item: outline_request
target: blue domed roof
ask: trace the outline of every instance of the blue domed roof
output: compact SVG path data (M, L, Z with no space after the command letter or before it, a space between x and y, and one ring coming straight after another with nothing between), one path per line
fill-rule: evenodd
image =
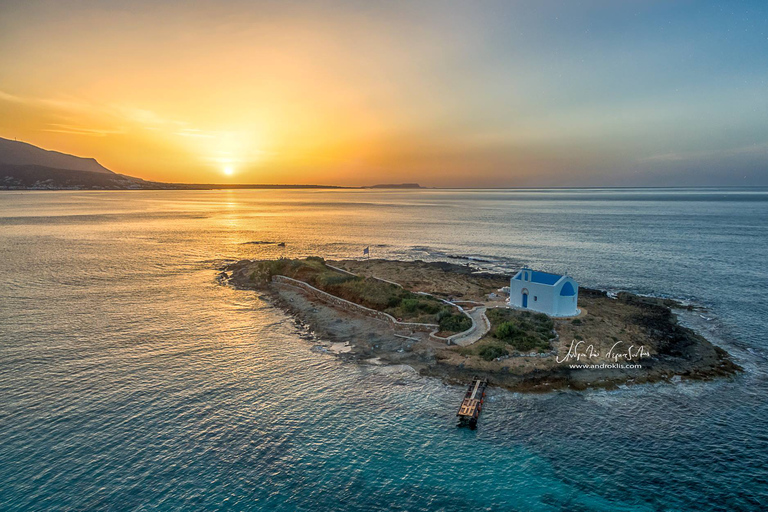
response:
M566 282L562 288L560 294L560 296L572 296L576 295L576 292L571 282Z
M556 284L562 277L562 275L532 270L526 268L518 272L514 279L523 280L523 273L527 271L530 275L529 281L535 283L549 285L551 286Z

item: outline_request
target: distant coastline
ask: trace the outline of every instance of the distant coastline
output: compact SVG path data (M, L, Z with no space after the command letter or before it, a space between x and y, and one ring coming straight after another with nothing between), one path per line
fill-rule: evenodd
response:
M92 158L84 158L55 151L46 150L25 142L0 138L0 190L206 190L229 189L416 189L424 188L417 183L383 184L356 187L312 184L259 184L171 183L152 181L113 172Z
M719 189L752 190L756 193L768 191L767 186L741 186L737 185L721 186L682 185L662 186L534 186L434 187L426 187L416 183L384 183L369 185L284 184L200 183L172 183L147 180L111 171L92 158L85 158L45 149L20 141L0 138L0 190L217 190L259 189L270 190L395 190L399 191L436 189L443 190L543 190L551 191L566 190L639 190L680 189L715 190Z
M53 168L35 165L16 165L0 164L0 190L213 190L236 189L312 189L335 190L388 189L424 189L417 184L389 185L378 185L357 187L314 184L251 184L197 183L171 183L148 181L133 177L119 174Z
M243 184L189 183L171 183L148 181L134 177L115 173L55 168L37 165L16 165L0 163L0 190L211 190L234 189L297 189L350 190L373 189L424 189L417 184L389 185L378 185L359 187L310 184Z

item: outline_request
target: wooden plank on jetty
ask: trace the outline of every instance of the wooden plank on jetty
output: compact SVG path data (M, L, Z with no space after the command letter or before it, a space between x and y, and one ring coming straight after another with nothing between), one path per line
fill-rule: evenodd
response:
M485 390L488 383L487 379L481 379L476 376L473 380L468 389L458 411L457 415L461 424L469 424L470 427L474 428L481 412L485 394Z

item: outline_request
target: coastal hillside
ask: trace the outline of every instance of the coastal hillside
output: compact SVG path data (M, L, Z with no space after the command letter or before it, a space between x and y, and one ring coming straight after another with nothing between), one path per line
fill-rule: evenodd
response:
M84 158L55 151L49 151L27 143L0 138L0 189L12 190L17 189L27 190L88 189L126 189L171 188L162 184L149 182L136 178L115 173L100 164L93 158Z
M47 167L38 165L20 165L0 164L0 189L11 190L63 190L104 189L108 190L158 188L157 184L111 172L95 172Z
M24 142L0 138L0 165L7 166L30 166L73 171L80 171L113 175L114 173L100 164L93 158L85 158L59 152L44 149Z

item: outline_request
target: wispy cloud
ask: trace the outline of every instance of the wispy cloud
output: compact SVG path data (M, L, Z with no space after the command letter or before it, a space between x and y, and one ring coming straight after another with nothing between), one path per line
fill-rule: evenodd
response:
M18 96L7 93L3 91L0 91L0 101L10 102L15 103L20 103L24 102L24 99Z
M75 98L59 97L44 98L38 97L22 96L0 91L0 101L15 103L19 103L34 106L52 108L57 110L74 111L85 111L92 109L92 104Z
M22 96L0 91L0 102L23 104L35 108L43 107L57 113L59 118L64 117L79 121L86 115L109 120L110 124L131 125L137 128L148 130L164 130L169 133L185 137L212 138L217 135L192 127L188 122L167 117L149 109L134 106L118 104L102 104L69 97L42 97ZM41 131L93 136L102 136L119 133L125 133L126 128L114 129L107 129L71 124L48 123L47 128L42 128Z
M642 163L669 163L691 161L697 161L707 159L755 155L753 156L768 156L768 142L765 143L755 144L735 148L716 150L711 150L680 152L672 152L654 155L638 159Z
M81 135L102 137L107 135L114 134L124 133L124 130L112 129L93 128L62 124L57 124L53 123L48 125L50 127L41 130L47 132Z
M107 105L103 107L105 113L125 120L147 129L154 130L161 129L176 130L180 127L185 127L189 124L179 120L166 117L152 110L140 107L121 105Z
M216 135L213 133L191 128L185 128L178 131L175 134L183 137L204 138L214 138Z

